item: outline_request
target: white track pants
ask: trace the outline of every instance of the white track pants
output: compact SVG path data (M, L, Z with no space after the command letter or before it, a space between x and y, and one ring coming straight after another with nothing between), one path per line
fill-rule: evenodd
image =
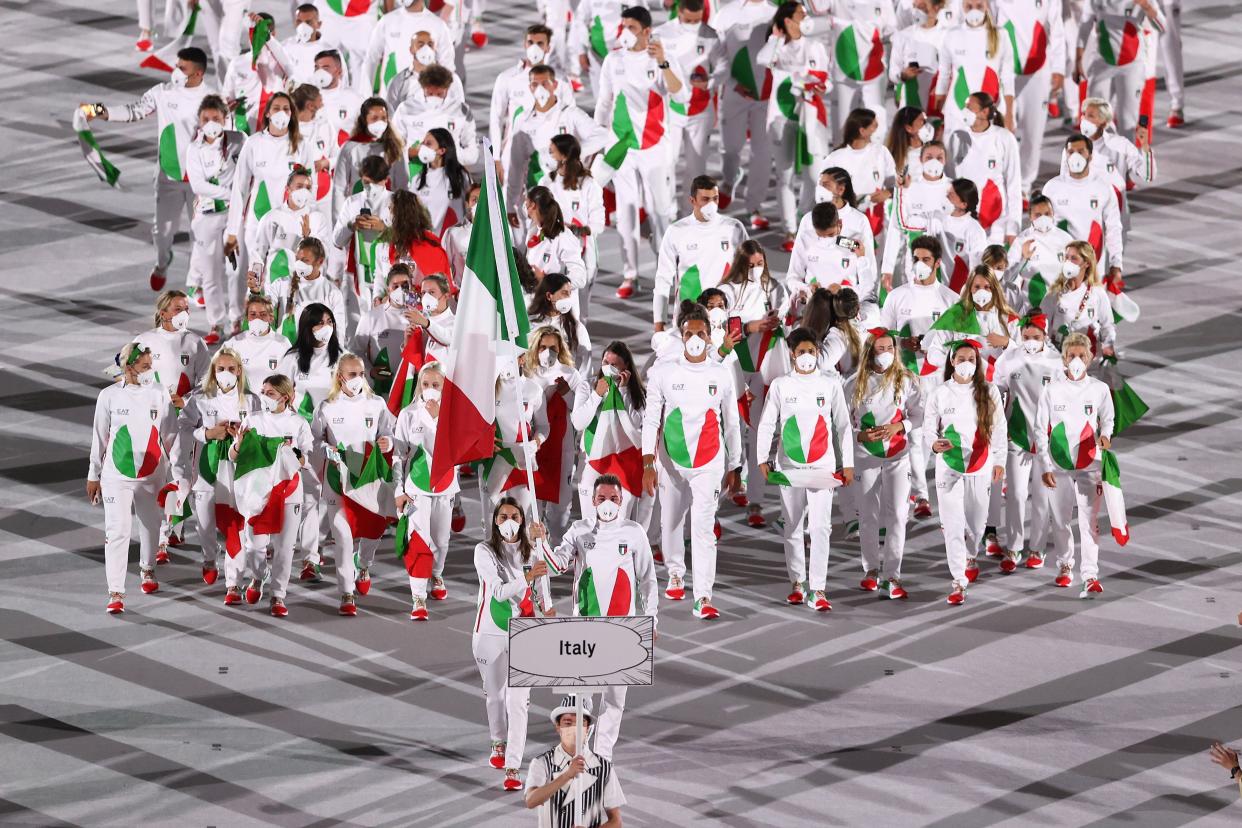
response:
M434 555L433 575L442 576L448 548L451 529L452 497L446 496L417 495L415 499L415 510L414 514L415 528L427 541ZM426 599L428 594L428 579L410 576L409 580L412 596Z
M1007 459L1007 494L1005 502L1005 520L1000 532L1001 544L1007 549L1013 551L1033 550L1043 555L1048 535L1050 518L1050 491L1039 481L1043 466L1036 455L1010 444ZM1029 516L1029 530L1025 527Z
M802 583L809 580L809 587L812 592L825 590L830 544L831 517L833 489L816 490L789 486L780 486L780 492L784 525L784 547L788 578L792 582ZM807 568L804 537L809 531L810 539L810 560L809 577Z
M1160 39L1160 61L1165 70L1165 78L1170 100L1171 109L1181 111L1184 106L1184 76L1181 28L1181 0L1174 0L1167 4L1166 28Z
M877 458L863 452L855 452L855 484L858 503L862 565L864 570L882 572L884 579L900 579L909 511L909 497L911 486L908 461L905 456L887 460ZM885 540L882 554L879 541L879 531L882 526L885 530Z
M490 738L496 742L506 742L510 721L507 710L509 691L507 686L508 672L508 638L501 635L477 635L472 636L472 650L482 679Z
M619 734L622 717L624 712L628 687L622 686L610 686L603 689L599 695L599 701L595 708L598 713L598 719L594 725L594 753L603 758L611 760Z
M224 327L227 322L241 319L243 315L243 297L238 289L241 280L232 277L231 270L223 256L223 236L227 217L227 213L196 213L191 222L193 243L189 266L191 271L187 281L197 281L203 291L208 324L213 327Z
M964 588L969 584L965 574L967 559L975 557L975 550L983 534L989 497L990 477L987 473L964 475L950 469L942 462L937 462L935 471L939 515L944 538L947 562L953 581Z
M294 555L294 548L298 538L303 502L302 491L298 490L285 501L282 531L274 534L255 534L247 527L244 538L247 570L255 577L262 579L267 568L266 551L270 544L273 551L270 567L270 596L284 600L286 596Z
M1071 523L1076 509L1081 551L1080 573L1083 580L1098 577L1098 515L1101 503L1101 479L1098 464L1090 468L1071 472L1058 469L1054 471L1057 487L1051 491L1051 532L1058 565L1073 566L1075 555Z
M673 163L671 142L666 142L646 150L631 150L611 181L617 198L615 218L620 240L625 278L638 278L638 247L640 238L639 209L645 210L650 226L650 238L653 250L658 252L658 246L674 216L672 176Z
M745 204L748 214L759 211L768 193L770 172L772 164L771 144L766 126L768 102L744 98L731 87L725 90L721 110L721 133L723 154L722 189L730 193L735 191L742 178L741 152L749 141L751 151L748 167Z
M156 249L156 268L166 268L170 263L173 255L172 248L175 235L180 229L183 217L192 225L192 210L195 198L187 181L171 181L157 168L154 185L155 203L152 230L153 241Z
M678 216L688 214L690 209L686 200L692 195L690 188L694 177L707 173L707 152L708 144L716 119L716 107L712 104L707 110L685 120L684 124L675 130L673 145L673 159L684 159L685 164L680 179L683 185L683 192L674 196L678 198Z
M325 485L323 489L323 507L327 513L336 547L335 571L338 588L342 595L354 593L357 573L354 561L354 538L338 495Z
M1121 134L1132 136L1137 125L1140 100L1144 83L1144 71L1141 60L1137 59L1125 66L1111 66L1096 58L1086 68L1088 79L1088 97L1104 97L1112 104L1117 131Z
M146 569L154 568L159 529L163 514L155 498L163 482L153 475L143 480L104 477L101 481L101 496L104 512L104 538L105 570L109 592L124 593L130 542L136 528L139 544L139 567Z
M671 471L666 467L660 469L658 480L661 513L663 517L661 544L670 576L684 577L686 572L685 549L682 538L685 516L689 513L690 523L691 550L693 557L693 592L695 600L711 598L716 574L717 545L714 529L723 470L714 464L706 469L687 472Z
M1022 194L1030 194L1039 170L1040 152L1048 118L1047 106L1051 82L1051 69L1046 65L1032 75L1017 75L1016 80L1015 111L1016 131L1019 147Z

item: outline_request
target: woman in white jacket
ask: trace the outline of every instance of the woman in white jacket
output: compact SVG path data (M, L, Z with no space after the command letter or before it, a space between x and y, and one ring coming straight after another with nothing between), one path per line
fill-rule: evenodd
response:
M807 603L814 611L825 612L832 610L825 593L829 552L833 491L838 481L834 474L841 465L840 484L847 486L853 482L853 432L840 378L820 373L818 336L804 327L792 331L787 340L792 370L772 382L756 433L757 453L763 459L758 469L770 483L778 484L781 496L786 564L792 587L786 601L793 605ZM804 537L810 533L810 570L807 569ZM772 443L779 429L780 439L773 463ZM809 587L811 599L807 602L803 584Z
M105 532L104 555L109 597L106 609L111 614L123 613L127 562L136 516L142 591L151 594L160 588L155 576L155 555L161 518L156 496L168 475L166 458L174 440L174 412L167 391L156 380L151 351L135 342L126 345L117 357L122 373L120 381L103 389L97 401L94 418L89 468L86 486L87 500L93 505L103 504Z
M525 208L532 234L527 241L526 258L538 279L550 273L563 273L568 279L574 291L571 295L574 311L581 312L585 305L580 294L587 286L587 273L583 259L581 243L575 235L567 229L558 202L547 187L537 186L527 190Z
M1111 307L1106 290L1101 283L1093 247L1086 241L1073 241L1066 247L1061 276L1055 280L1041 304L1041 310L1048 319L1048 332L1057 348L1068 334L1078 332L1086 334L1092 342L1093 352L1103 357L1115 356L1114 348L1116 333Z
M559 330L551 327L541 327L532 332L525 362L527 376L543 391L543 410L548 423L547 437L540 445L536 454L537 468L535 474L536 494L551 537L557 542L570 523L570 510L574 496L574 467L578 441L570 416L571 407L579 391L587 383L575 368L570 350Z
M951 360L944 366L944 382L929 395L921 427L922 440L936 456L935 473L939 499L938 503L948 565L953 582L947 603L958 606L964 602L968 585L976 579L979 572L974 551L982 539L989 502L990 484L1000 484L1004 477L1006 455L1004 414L999 392L984 379L979 343L972 340L959 340L948 349Z
M595 480L602 473L591 460L603 459L601 452L620 446L600 438L606 426L601 422L605 401L609 401L607 410L615 410L618 401L609 397L611 388L615 387L623 410L617 413L620 432L637 447L641 438L642 419L646 400L645 383L636 366L630 349L623 341L617 340L608 344L603 351L599 368L592 380L577 386L571 417L574 429L582 435L581 446L583 457L578 485L579 504L584 518L591 519L594 515L593 493ZM638 521L645 527L649 525L654 499L636 494L626 485L622 485L621 518ZM641 467L622 470L608 464L604 470L617 474L626 483L641 488ZM624 458L617 457L608 462L625 463ZM636 481L628 476L635 472L639 475Z
M602 189L582 163L580 144L575 136L562 133L552 138L548 153L557 163L556 169L547 176L546 185L560 206L563 219L571 233L580 240L585 271L586 287L580 291L579 302L584 315L589 309L590 294L599 266L599 240L606 227L606 217Z

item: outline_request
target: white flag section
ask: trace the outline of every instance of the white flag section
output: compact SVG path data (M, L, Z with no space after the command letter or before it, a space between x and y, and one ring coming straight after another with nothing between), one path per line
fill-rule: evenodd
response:
M509 623L509 687L553 686L560 687L647 686L653 684L653 658L654 620L649 616L603 617L510 618Z
M518 354L526 349L529 324L514 259L512 243L490 143L484 139L482 152L484 177L472 227L458 301L452 345L444 361L445 375L438 432L431 470L431 484L451 474L456 465L492 457L495 431L497 367L501 360L514 364Z

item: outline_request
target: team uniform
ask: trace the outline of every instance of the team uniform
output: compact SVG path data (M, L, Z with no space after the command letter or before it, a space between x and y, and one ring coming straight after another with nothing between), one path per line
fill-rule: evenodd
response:
M736 219L719 214L704 222L692 214L673 223L664 234L660 243L653 295L653 323L668 323L668 309L685 299L696 301L703 290L717 286L728 272L738 248L748 237L741 223Z

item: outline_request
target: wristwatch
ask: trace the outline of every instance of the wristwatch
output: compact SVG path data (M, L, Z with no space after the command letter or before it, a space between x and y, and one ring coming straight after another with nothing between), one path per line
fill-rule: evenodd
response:
M1231 779L1235 779L1242 771L1242 766L1235 765L1231 770L1230 775Z
M670 63L667 61L658 64L658 68L662 70L666 70L670 68Z

